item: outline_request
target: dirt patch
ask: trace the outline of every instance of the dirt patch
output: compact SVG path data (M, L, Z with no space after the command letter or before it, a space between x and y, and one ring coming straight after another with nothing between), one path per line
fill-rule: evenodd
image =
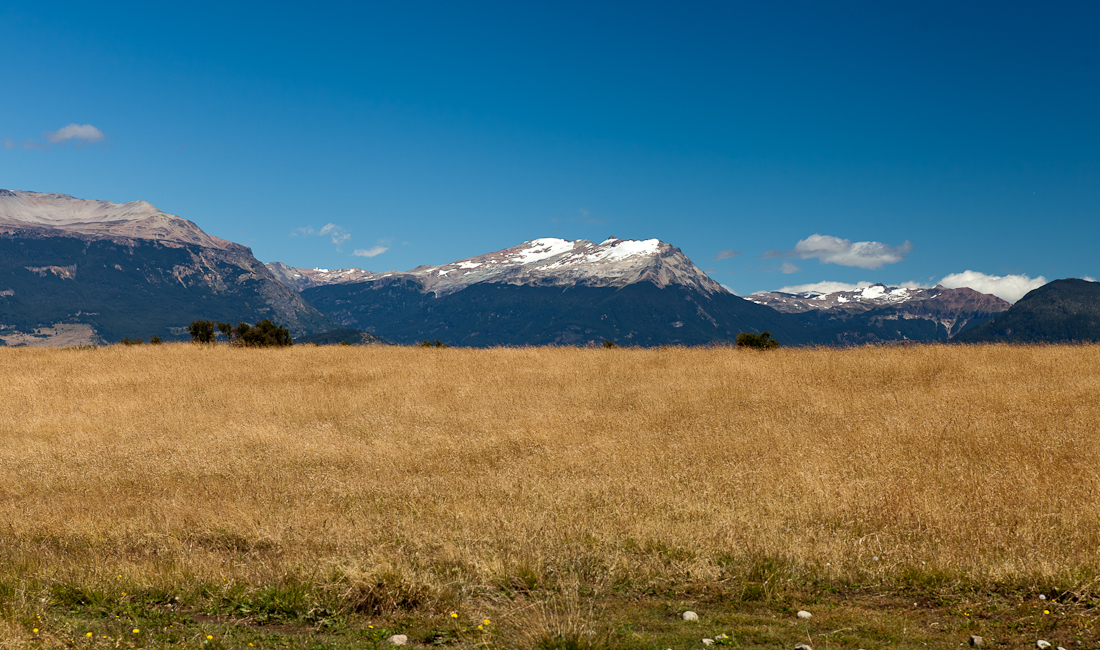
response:
M57 323L50 327L38 328L32 332L6 332L0 333L0 337L8 347L70 347L101 344L101 342L91 325L79 323Z

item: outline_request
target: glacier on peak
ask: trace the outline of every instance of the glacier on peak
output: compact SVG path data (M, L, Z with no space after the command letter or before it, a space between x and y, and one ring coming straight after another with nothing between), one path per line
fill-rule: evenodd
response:
M298 290L324 284L411 280L420 284L424 290L440 296L454 293L474 284L489 282L514 285L619 287L646 280L660 287L672 284L687 286L708 294L729 292L698 268L678 249L657 239L629 240L611 237L597 244L587 240L569 240L554 238L536 238L512 247L441 265L421 266L406 272L390 271L375 274L358 268L319 273L301 269L294 270L310 277L310 282Z

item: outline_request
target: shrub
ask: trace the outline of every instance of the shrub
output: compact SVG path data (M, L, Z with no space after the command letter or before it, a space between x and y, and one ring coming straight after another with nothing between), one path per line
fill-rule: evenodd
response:
M447 348L451 347L447 344L443 343L438 339L433 340L435 341L430 342L425 340L420 342L418 345L420 347L426 347Z
M776 340L772 338L770 332L764 331L758 334L756 333L743 332L738 335L736 339L736 346L740 348L746 348L766 350L780 347L780 343Z
M603 344L602 344L605 349L612 349L618 347L613 341L609 340L604 340Z
M293 341L287 328L279 326L268 319L259 321L255 326L240 321L236 326L232 326L228 323L216 323L212 321L198 320L192 322L189 328L193 343L212 343L216 341L216 330L221 332L228 342L238 345L252 347L279 347L292 345Z
M250 326L246 323L240 322L233 332L234 342L242 345L256 347L278 347L289 346L293 344L289 331L284 327L279 326L268 319L260 320L255 326Z

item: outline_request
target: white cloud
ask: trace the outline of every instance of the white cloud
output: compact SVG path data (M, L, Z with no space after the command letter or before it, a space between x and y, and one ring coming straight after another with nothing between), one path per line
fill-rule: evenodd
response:
M379 255L389 250L389 247L381 245L377 245L368 249L357 249L352 253L355 256L371 258Z
M1082 280L1083 279L1090 282L1097 282L1099 281L1095 278L1091 276L1083 276Z
M4 142L4 147L7 149L15 149L16 145L14 141L13 141L9 138L5 138L3 142Z
M789 274L797 272L801 270L798 266L792 263L788 262L783 262L780 268L781 272L785 274Z
M786 286L773 291L779 292L795 294L812 292L816 293L827 294L842 291L855 291L874 284L870 282L847 283L832 281L821 281L823 282ZM768 291L761 291L755 293L768 293Z
M912 251L912 244L908 240L899 246L890 246L879 242L869 241L858 242L820 234L815 234L798 242L793 250L785 252L785 256L800 259L818 258L821 262L868 269L877 269L884 265L900 262Z
M88 143L93 143L101 141L106 137L101 130L90 124L80 125L73 123L53 132L48 132L44 133L45 138L53 143L61 143L73 140L78 140Z
M948 288L954 288L967 287L980 292L994 295L1012 303L1017 301L1030 291L1046 284L1047 280L1042 276L1033 279L1026 275L1018 275L996 276L967 270L961 273L951 274L940 280L939 284Z

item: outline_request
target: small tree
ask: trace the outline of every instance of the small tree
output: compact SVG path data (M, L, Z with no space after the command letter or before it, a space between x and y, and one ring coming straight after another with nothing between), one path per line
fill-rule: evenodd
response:
M756 333L742 332L736 338L736 345L740 348L747 348L764 350L776 348L780 347L780 343L776 340L772 338L770 332L764 331L758 334Z
M215 342L215 323L211 321L201 320L194 320L188 327L192 342L199 343L211 343Z
M227 342L233 341L233 327L230 323L226 322L219 322L215 324L219 332L221 332Z
M447 348L451 347L447 344L443 343L438 339L433 340L435 341L430 342L426 340L422 341L417 345L420 347L426 347Z

